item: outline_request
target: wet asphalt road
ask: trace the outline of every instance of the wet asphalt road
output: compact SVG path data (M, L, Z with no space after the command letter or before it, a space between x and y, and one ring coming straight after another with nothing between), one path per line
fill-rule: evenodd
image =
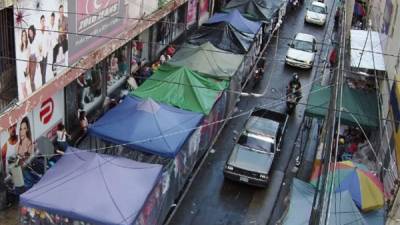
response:
M280 30L267 49L265 74L261 84L253 90L245 87L245 92L266 93L261 97L241 97L241 101L237 105L238 109L237 114L250 110L256 106L261 106L278 111L285 112L285 105L284 98L286 87L294 72L298 73L303 87L303 97L300 104L296 107L296 112L290 117L281 153L275 161L272 170L270 184L266 189L253 187L224 179L223 172L224 165L234 144L234 138L238 136L245 122L246 116L237 117L228 122L219 137L194 180L189 190L170 221L169 225L259 225L264 225L272 221L276 221L281 215L273 215L284 211L275 208L283 208L282 197L278 198L278 193L287 170L289 161L295 157L292 153L296 137L299 131L304 115L305 104L310 89L315 76L315 82L320 82L323 64L322 59L326 59L329 46L325 45L321 52L322 44L318 45L317 58L321 53L321 60L316 59L313 70L303 70L286 66L284 60L290 39L298 32L302 32L315 35L318 42L323 42L324 34L327 38L326 43L330 43L330 31L325 35L325 30L333 25L333 18L328 26L320 27L304 24L304 14L308 3L306 0L304 5L295 11L288 11ZM328 12L331 8L333 2L328 2ZM335 11L333 9L332 18Z

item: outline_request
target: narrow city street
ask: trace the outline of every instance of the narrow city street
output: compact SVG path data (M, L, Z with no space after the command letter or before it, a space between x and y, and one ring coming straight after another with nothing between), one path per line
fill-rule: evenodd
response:
M236 115L251 110L255 105L278 111L285 112L286 106L284 99L287 85L293 73L298 73L301 80L303 97L294 114L290 117L281 153L273 164L269 186L265 189L253 187L224 179L223 172L224 165L234 144L235 139L243 127L246 116L235 117L227 123L220 136L195 178L186 195L169 222L170 225L186 224L197 225L209 224L214 225L240 225L247 224L264 225L268 223L273 224L280 216L284 208L282 198L278 198L285 174L292 169L287 165L295 156L292 151L304 116L305 104L313 81L320 82L322 70L329 48L334 13L335 9L329 14L331 18L323 28L312 25L304 24L304 14L308 3L306 0L304 5L293 11L288 11L279 32L272 41L266 52L266 68L264 77L261 84L254 90L245 87L245 92L264 93L262 97L247 96L241 98ZM313 70L303 70L285 65L284 60L290 39L298 32L312 34L317 38L318 50ZM333 1L328 1L328 12L331 12ZM322 43L325 36L326 38L324 47Z

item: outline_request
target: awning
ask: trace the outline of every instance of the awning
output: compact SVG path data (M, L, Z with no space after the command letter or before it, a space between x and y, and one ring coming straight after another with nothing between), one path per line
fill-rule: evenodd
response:
M183 66L191 69L197 72L203 73L205 76L225 80L229 80L236 72L241 64L243 60L244 56L239 54L234 54L230 52L221 50L217 48L209 42L205 42L205 43L199 46L187 44L182 49L181 47L167 63L177 66Z
M376 70L385 71L385 66L382 48L380 40L379 33L374 31L358 30L351 30L351 67Z
M205 24L201 27L187 39L187 42L194 45L202 45L203 43L210 42L216 47L223 50L238 54L246 54L249 49L254 41L254 34L245 33L238 30L232 25L227 22L218 22L220 23L209 24Z
M129 148L148 153L170 158L174 158L188 137L196 128L203 116L202 114L179 109L171 106L156 102L151 99L143 99L132 96L127 96L123 101L104 115L94 123L89 126L89 134L110 142L117 144L122 144Z
M152 164L137 162L129 159L83 151L72 148L68 148L67 152L63 156L52 168L48 170L38 183L29 190L20 196L20 205L42 210L75 220L88 222L92 224L109 225L132 224L142 209L144 204L155 185L160 179L162 166L157 164Z
M205 77L204 74L196 72L186 67L178 67L166 64L163 64L156 72L134 91L130 94L146 99L147 98L151 98L157 101L194 112L199 112L208 115L221 92L227 88L228 82L224 80L223 81Z
M222 22L227 22L234 26L236 29L242 32L254 34L257 34L261 26L261 23L249 20L243 17L237 9L235 9L227 13L217 13L212 16L206 23L207 24L212 24Z
M378 127L378 112L376 96L374 93L366 92L361 90L357 90L350 88L345 84L343 87L342 111L341 118L341 123L351 125L357 125L358 123L366 127L374 128ZM329 105L331 92L331 88L328 86L313 85L309 95L308 100L307 107L305 113L307 116L321 118L325 118ZM356 120L353 118L354 116Z
M294 177L290 198L290 204L289 209L285 218L284 219L283 225L308 225L311 215L313 201L315 190L311 185L300 180ZM332 197L330 205L330 209L329 224L340 225L347 225L351 224L356 225L369 225L365 220L352 200L351 195L347 192L334 193Z
M226 5L222 11L229 12L235 10L237 10L245 17L251 20L256 21L262 21L266 23L270 23L275 14L278 12L283 3L283 0L231 0Z

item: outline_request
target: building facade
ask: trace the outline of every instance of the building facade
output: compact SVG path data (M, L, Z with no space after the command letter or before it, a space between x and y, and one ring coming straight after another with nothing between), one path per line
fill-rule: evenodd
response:
M0 2L0 21L14 26L0 26L0 98L0 145L2 149L1 172L3 178L6 174L7 159L17 151L9 144L13 136L19 138L27 136L32 144L28 152L33 151L37 146L36 140L43 137L53 140L56 135L57 126L64 122L68 132L76 138L79 136L79 112L85 111L89 120L94 120L106 111L111 103L127 93L131 87L126 80L132 77L134 82L141 82L135 75L141 64L148 64L159 58L162 51L171 43L176 41L189 30L196 27L209 18L214 4L213 0L117 0L105 1L71 0L39 1L21 0L17 2L5 1ZM5 191L0 186L0 194ZM4 198L0 197L0 206ZM27 124L28 132L24 132Z

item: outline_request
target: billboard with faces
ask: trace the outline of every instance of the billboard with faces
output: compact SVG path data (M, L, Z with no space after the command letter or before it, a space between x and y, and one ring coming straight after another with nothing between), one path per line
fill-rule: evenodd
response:
M133 27L140 19L143 15L147 15L156 10L158 5L158 0L53 0L49 1L41 0L18 0L14 8L14 21L15 47L17 62L17 70L18 92L19 100L22 101L48 82L64 72L73 64L109 41L115 39L118 35L129 27Z
M31 112L24 117L11 127L5 130L0 133L0 153L1 158L0 163L0 170L3 174L10 175L14 184L18 186L23 184L26 188L30 188L35 183L36 177L34 180L32 176L25 177L30 173L23 173L23 179L19 179L18 173L12 173L10 168L16 166L12 163L13 159L18 159L25 161L40 147L36 142L42 136L50 139L55 138L58 124L62 123L64 119L64 92L61 91L46 99ZM35 171L39 173L41 171Z
M16 7L14 7L14 25L16 58L17 72L18 92L19 100L22 101L46 83L65 70L68 65L68 17L66 13L68 6L68 1L62 0L43 1L39 0L34 1L30 0L17 1Z

